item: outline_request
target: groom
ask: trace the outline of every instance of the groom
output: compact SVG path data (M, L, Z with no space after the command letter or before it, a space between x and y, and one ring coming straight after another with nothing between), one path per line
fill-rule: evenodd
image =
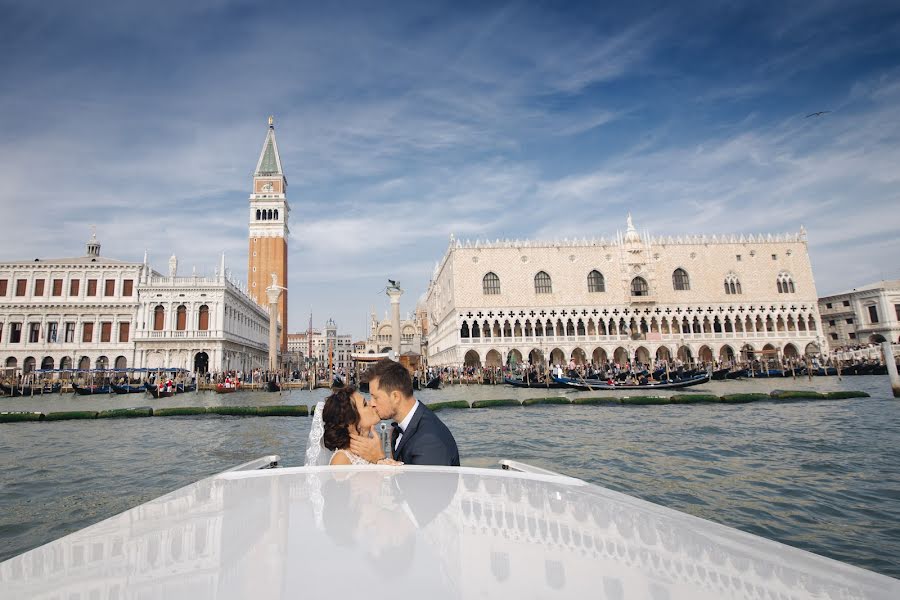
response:
M391 419L393 428L391 440L392 458L406 464L460 466L458 449L454 438L450 431L428 407L414 398L410 373L399 363L386 359L378 362L367 371L371 399L370 404L383 420ZM376 437L370 438L351 434L350 451L374 464L385 458L380 439Z

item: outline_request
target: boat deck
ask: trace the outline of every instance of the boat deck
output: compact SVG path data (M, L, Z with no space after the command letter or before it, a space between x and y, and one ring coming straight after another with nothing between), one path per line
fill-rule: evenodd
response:
M263 469L279 459L268 457L202 480L0 564L0 598L249 598L344 597L361 593L367 598L569 597L698 599L703 598L899 598L899 581L547 471L509 462L512 470L439 467L311 467Z

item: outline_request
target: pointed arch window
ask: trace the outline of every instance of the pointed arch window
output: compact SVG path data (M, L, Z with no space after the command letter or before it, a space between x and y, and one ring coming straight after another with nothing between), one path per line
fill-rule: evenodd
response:
M552 282L550 277L545 271L540 271L535 276L534 281L536 294L548 294L552 293Z
M795 286L791 275L786 272L782 272L778 275L776 284L778 292L786 294L791 293L795 293Z
M742 294L741 284L737 275L733 273L729 273L725 278L724 283L725 293L728 295L735 295Z
M631 296L649 296L649 289L646 280L641 277L635 277L631 283Z
M672 276L674 289L680 291L689 291L690 289L689 278L687 273L683 268L679 268L674 271Z
M605 292L605 283L604 276L598 270L592 270L589 274L587 280L589 293Z
M489 272L483 276L483 295L500 295L500 281L498 276L494 272Z

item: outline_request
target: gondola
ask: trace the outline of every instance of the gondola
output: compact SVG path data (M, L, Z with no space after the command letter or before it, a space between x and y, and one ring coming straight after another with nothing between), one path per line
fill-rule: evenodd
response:
M427 382L426 387L428 389L440 389L441 383L441 379L439 376L431 379Z
M281 392L281 385L277 382L273 380L267 381L266 390L268 392Z
M562 389L567 388L570 386L554 381L544 383L533 381L526 382L526 381L519 379L504 378L504 383L514 387L525 388L548 389Z
M238 390L238 387L234 385L227 387L223 384L219 383L221 384L217 384L215 389L216 393L223 394L228 393L232 393Z
M22 386L11 386L4 384L0 384L0 391L9 396L14 397L21 397L54 393L59 393L62 383L57 383L50 385L44 385L34 386L30 385Z
M730 372L730 368L724 368L713 371L711 378L713 380L725 380Z
M740 369L728 372L726 375L726 379L733 379L744 378L748 377L749 373L749 369L743 368L745 369Z
M147 389L142 385L125 385L111 384L112 390L117 394L142 393Z
M180 383L175 386L178 393L193 392L197 390L197 385L194 383L188 384Z
M146 390L155 398L163 398L175 396L176 390L165 391L163 388L162 390L152 385L147 385Z
M565 385L570 388L584 391L607 390L649 390L672 389L684 388L707 383L710 379L708 374L704 374L685 379L665 382L627 385L629 384L617 384L611 385L604 381L595 380L591 381L567 378L560 378L554 377L554 380Z
M83 387L73 383L72 386L76 394L81 395L90 395L111 394L113 389L108 385L91 385Z

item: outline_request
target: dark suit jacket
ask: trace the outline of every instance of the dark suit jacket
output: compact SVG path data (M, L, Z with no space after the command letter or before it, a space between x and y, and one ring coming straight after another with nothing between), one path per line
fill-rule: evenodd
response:
M454 438L449 430L443 423L425 404L420 402L407 429L403 433L398 446L393 452L394 459L413 465L429 465L460 466L458 449Z

